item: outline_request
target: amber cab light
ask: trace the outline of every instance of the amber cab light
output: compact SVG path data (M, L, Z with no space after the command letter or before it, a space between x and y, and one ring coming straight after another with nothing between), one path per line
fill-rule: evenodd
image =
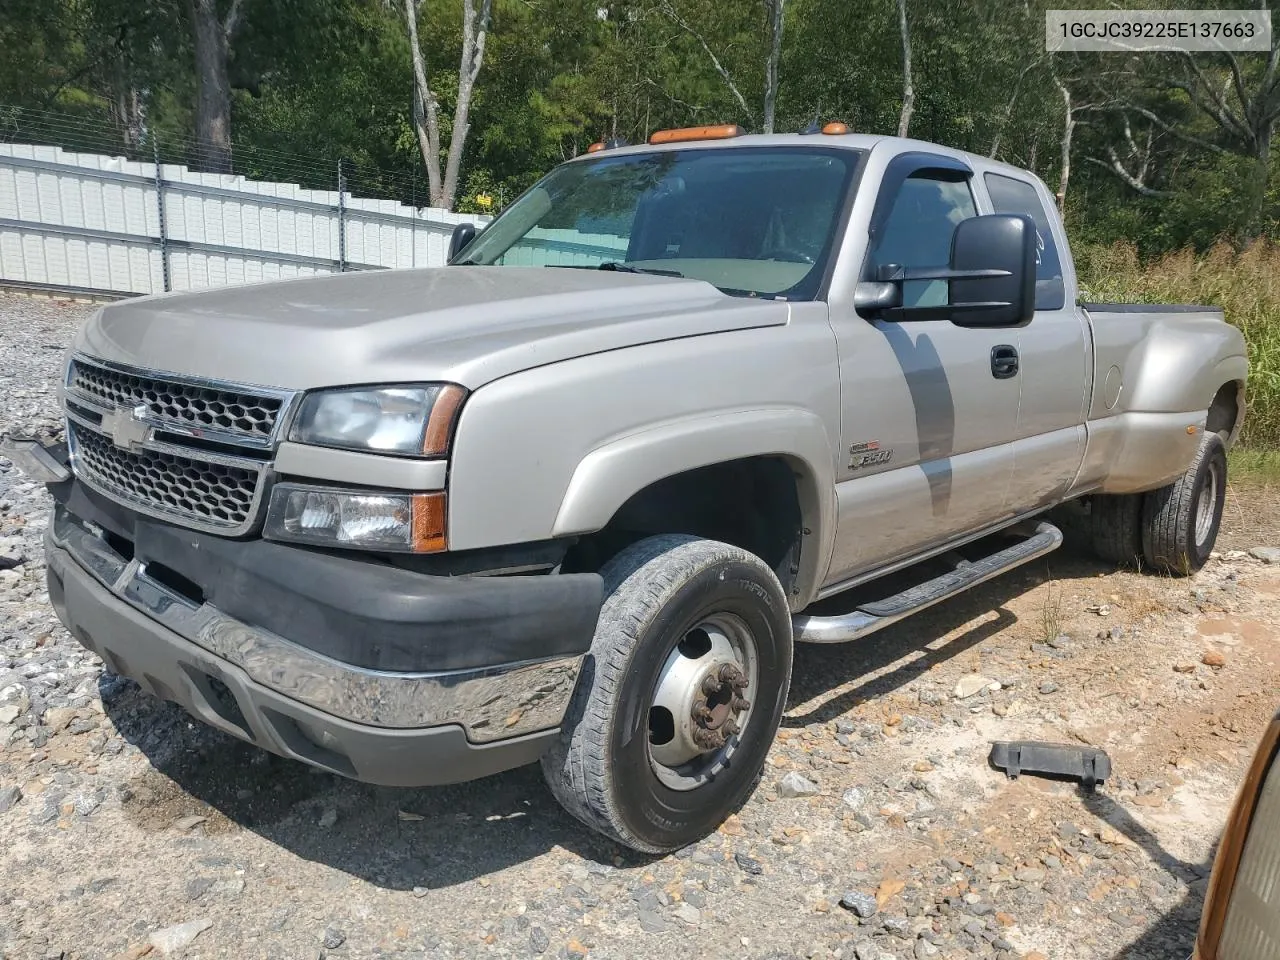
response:
M649 138L649 143L653 145L677 142L716 139L729 139L743 135L745 131L738 124L723 124L661 130L654 132Z
M605 149L605 144L602 142L595 142L588 146L587 153L594 153Z
M841 135L849 133L848 125L842 122L834 121L828 123L823 126L821 132L827 135Z

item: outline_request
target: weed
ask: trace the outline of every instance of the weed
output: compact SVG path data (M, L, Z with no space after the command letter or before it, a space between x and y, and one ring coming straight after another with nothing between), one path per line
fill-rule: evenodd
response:
M1052 644L1062 633L1062 604L1061 587L1055 580L1049 579L1046 583L1046 593L1041 605L1040 616L1040 624L1043 643Z

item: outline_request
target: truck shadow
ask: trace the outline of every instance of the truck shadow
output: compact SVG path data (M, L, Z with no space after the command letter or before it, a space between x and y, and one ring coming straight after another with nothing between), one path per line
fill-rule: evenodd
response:
M152 832L169 831L186 816L207 817L201 828L212 842L223 832L250 830L304 859L320 863L388 889L438 888L465 882L542 856L560 846L582 857L591 871L643 864L648 859L595 835L562 811L545 788L536 765L470 783L423 789L384 788L350 781L265 752L193 720L181 708L145 695L130 681L105 673L99 683L106 714L123 737L142 751L153 768L130 784L122 808L135 827ZM791 727L830 721L863 699L879 696L910 683L933 665L968 650L1017 620L1004 605L1048 577L1044 563L999 578L857 644L837 647L800 646L796 654L790 710L782 722ZM1101 568L1095 563L1065 557L1052 567L1055 577L1092 576ZM936 650L925 644L993 610L994 614ZM872 679L822 700L822 695L867 674ZM820 705L798 714L793 706L816 700Z
M1018 618L1006 604L1049 580L1089 579L1109 567L1073 552L1061 551L1048 558L1010 572L862 639L846 644L822 645L797 644L792 686L783 726L798 727L830 721L862 702L902 689L926 674L932 667L962 654L1018 622ZM912 584L910 580L896 584L888 577L879 588L880 595ZM839 612L840 596L822 602L828 615ZM968 624L967 630L943 643L937 640ZM856 684L829 697L824 695L855 680ZM843 605L849 608L859 602L855 597ZM991 547L978 545L977 554Z
M1114 960L1181 960L1190 956L1197 932L1204 900L1204 890L1216 851L1216 846L1205 863L1195 864L1182 860L1166 850L1152 833L1140 823L1125 809L1104 793L1093 793L1082 789L1079 794L1084 806L1100 820L1110 825L1134 843L1155 864L1171 877L1187 884L1188 892L1177 905L1146 926L1140 936L1115 954Z
M152 833L170 832L187 817L207 817L199 827L213 844L227 834L247 829L301 858L328 866L387 889L441 888L472 880L539 857L560 846L602 867L645 862L642 858L585 829L561 809L546 789L535 765L465 784L420 789L387 788L351 781L268 753L192 719L177 705L157 700L124 679L106 674L100 684L107 716L122 736L141 750L153 768L128 783L122 795L122 812L134 827Z

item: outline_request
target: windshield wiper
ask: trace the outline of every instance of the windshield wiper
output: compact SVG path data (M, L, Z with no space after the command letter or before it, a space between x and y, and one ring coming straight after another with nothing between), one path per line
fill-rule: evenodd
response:
M617 261L606 261L596 266L573 264L548 264L547 266L558 268L573 269L601 270L608 271L685 278L684 274L680 271L638 267L631 264Z

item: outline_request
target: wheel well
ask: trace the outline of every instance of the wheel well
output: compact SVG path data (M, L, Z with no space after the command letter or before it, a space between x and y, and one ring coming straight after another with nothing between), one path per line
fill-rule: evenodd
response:
M1241 406L1240 401L1241 388L1239 383L1233 381L1223 385L1216 394L1208 410L1206 431L1219 434L1228 447L1234 439L1240 423Z
M702 467L661 479L633 495L616 512L601 531L582 537L567 553L562 568L565 572L598 569L611 557L636 540L661 533L683 533L730 543L757 555L773 569L788 593L796 576L802 532L802 515L793 466L781 457L752 457Z

